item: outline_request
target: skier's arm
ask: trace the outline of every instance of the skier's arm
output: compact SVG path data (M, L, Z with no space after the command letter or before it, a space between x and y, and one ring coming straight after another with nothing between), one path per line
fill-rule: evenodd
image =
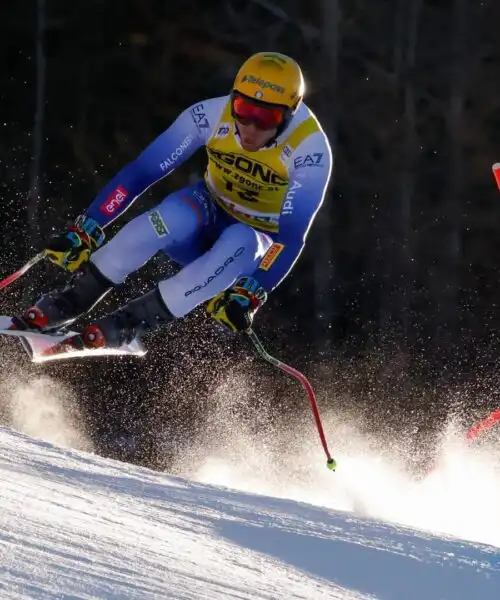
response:
M150 186L169 174L193 155L195 151L205 144L218 116L217 111L221 103L219 98L214 98L194 105L182 112L172 125L146 148L136 159L121 170L98 194L86 212L88 216L95 220L100 226L106 226L120 215Z
M319 209L322 204L329 181L332 167L332 159L330 147L323 133L317 133L315 138L300 146L291 158L290 184L281 211L279 222L279 233L273 237L275 242L262 261L254 276L268 293L279 285L292 269L304 247L307 234Z

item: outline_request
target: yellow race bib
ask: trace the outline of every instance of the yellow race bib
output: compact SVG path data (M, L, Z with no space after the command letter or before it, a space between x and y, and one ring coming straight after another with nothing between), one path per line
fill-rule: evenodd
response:
M280 213L286 195L289 182L289 159L297 146L312 133L320 129L314 116L309 116L293 130L289 136L270 147L254 152L244 150L237 139L234 120L231 114L231 106L229 101L225 107L219 121L206 145L208 161L205 177L206 184L218 204L235 218L242 222L266 231L277 232Z

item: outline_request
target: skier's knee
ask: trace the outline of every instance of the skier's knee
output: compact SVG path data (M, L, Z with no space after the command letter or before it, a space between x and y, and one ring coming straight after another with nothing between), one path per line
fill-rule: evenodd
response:
M234 245L234 249L243 247L247 256L250 255L253 262L252 268L256 267L261 258L263 257L273 242L269 235L257 231L249 225L238 223L230 226L224 231L220 239L225 243Z
M204 222L204 218L199 206L186 195L180 194L176 192L167 197L159 206L149 212L148 217L157 235L164 238L165 246L169 247L180 243L184 244L191 239L203 228Z
M227 243L233 243L238 246L242 246L246 249L251 250L257 247L257 232L251 227L241 223L235 223L226 228L222 234L220 240Z

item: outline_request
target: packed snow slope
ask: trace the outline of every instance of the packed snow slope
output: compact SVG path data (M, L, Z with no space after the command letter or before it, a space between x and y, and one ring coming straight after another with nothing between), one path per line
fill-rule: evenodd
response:
M135 599L170 598L178 600L334 599L377 598L387 600L498 600L500 596L500 557L498 548L430 534L290 500L256 495L193 482L106 459L87 453L65 449L0 427L0 599ZM325 469L325 478L336 476Z

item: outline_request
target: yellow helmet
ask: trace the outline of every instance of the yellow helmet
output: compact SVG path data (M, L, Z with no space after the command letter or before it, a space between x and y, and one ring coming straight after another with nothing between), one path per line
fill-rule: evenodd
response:
M257 101L284 106L288 109L289 116L293 115L301 103L305 90L305 84L301 70L297 62L284 54L273 52L262 52L253 55L244 62L237 75L233 87L233 92L237 92Z

